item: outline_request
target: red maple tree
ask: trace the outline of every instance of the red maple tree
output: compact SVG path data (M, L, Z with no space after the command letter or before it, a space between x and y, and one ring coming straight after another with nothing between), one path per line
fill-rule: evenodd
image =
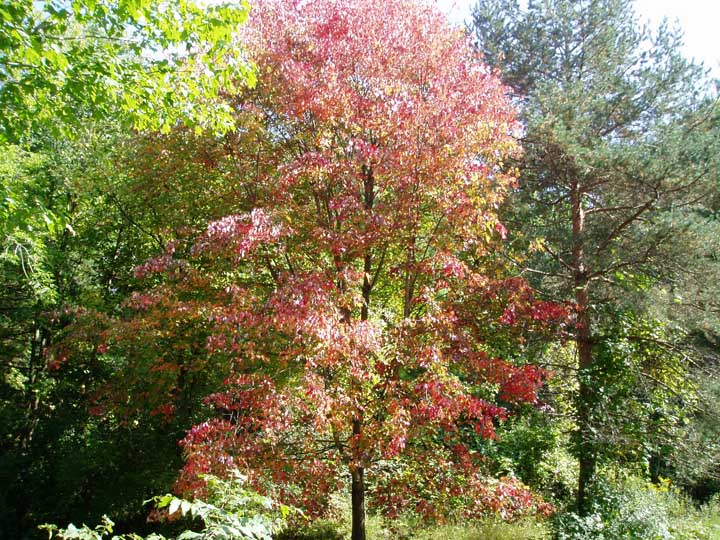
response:
M438 489L470 502L471 512L481 505L511 512L535 503L527 491L510 483L489 488L476 473L480 458L468 445L468 431L492 438L495 421L508 413L499 403L533 403L546 374L534 365L516 365L493 356L485 344L489 322L510 326L520 320L536 324L565 317L564 308L535 300L522 280L496 280L483 275L476 263L506 231L495 210L515 180L503 172L503 159L517 150L515 112L498 78L482 62L461 31L450 26L434 7L407 0L318 0L312 1L257 1L243 37L258 68L259 84L235 102L240 130L226 137L209 167L234 179L238 212L210 223L184 260L174 248L138 269L138 276L165 275L165 282L132 298L129 304L148 319L161 315L166 323L203 319L207 356L224 359L228 377L222 390L206 398L219 415L191 429L182 443L188 459L177 486L186 491L202 489L201 474L239 467L258 485L269 478L284 490L277 495L315 515L323 512L329 495L350 477L354 540L365 540L365 472L374 470L373 501L391 514L410 508L437 518L443 509L413 488ZM164 363L157 371L178 371Z

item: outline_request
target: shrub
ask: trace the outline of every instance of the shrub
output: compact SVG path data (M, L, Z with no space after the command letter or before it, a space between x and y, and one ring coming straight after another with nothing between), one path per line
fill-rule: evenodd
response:
M595 483L590 489L591 511L587 516L580 516L572 511L557 514L551 523L556 540L710 540L709 533L699 518L698 512L676 491L669 486L669 481L657 486L653 486L641 480L633 478L618 482L613 482L606 479Z
M287 518L294 510L244 487L245 477L235 471L231 480L224 480L206 475L207 495L206 500L187 501L170 495L161 496L154 499L157 509L153 511L154 517L166 520L175 520L186 516L201 521L204 525L200 532L186 530L178 536L178 540L273 540L272 535L282 529ZM72 524L65 529L61 529L54 525L43 524L40 528L48 531L49 537L61 540L103 540L112 534L114 523L104 515L102 524L93 529L85 525L79 528ZM141 536L132 533L126 535L112 536L110 540L143 540ZM163 536L151 533L145 540L166 540Z

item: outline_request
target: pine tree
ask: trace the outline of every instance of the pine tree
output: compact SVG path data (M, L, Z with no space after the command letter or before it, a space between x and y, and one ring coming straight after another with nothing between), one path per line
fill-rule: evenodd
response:
M514 0L481 1L473 12L473 31L487 62L501 72L505 82L513 88L522 111L525 153L517 165L521 169L520 187L511 202L517 224L537 251L528 270L536 276L543 289L576 304L576 322L572 335L577 350L578 388L576 393L577 453L579 464L578 507L586 511L586 489L596 470L603 417L595 408L601 397L605 331L625 308L630 291L643 291L663 277L665 249L677 233L670 213L699 204L705 196L716 165L717 138L712 136L712 101L708 101L703 68L685 60L680 53L681 35L664 24L655 33L640 25L629 0L564 0L530 1L525 10Z

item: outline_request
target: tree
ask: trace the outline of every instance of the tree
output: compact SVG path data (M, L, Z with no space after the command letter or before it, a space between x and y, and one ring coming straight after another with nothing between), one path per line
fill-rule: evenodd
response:
M0 158L0 170L10 205L0 205L0 229L7 246L0 254L0 415L3 427L0 446L0 502L0 536L17 537L42 520L94 521L107 511L118 517L119 528L144 529L146 516L141 503L153 493L169 491L183 460L177 441L190 427L208 414L201 398L217 389L223 378L223 371L210 368L173 379L169 372L152 387L147 382L150 358L167 357L179 362L198 351L181 347L193 336L201 351L206 335L186 322L188 336L183 340L174 320L162 328L127 329L137 339L112 355L102 353L102 322L122 311L122 301L138 286L132 268L154 254L182 230L204 230L208 220L225 215L233 198L234 184L218 172L208 171L208 163L221 146L212 135L196 136L190 128L176 129L170 135L129 133L111 123L87 123L77 139L35 138L38 149L34 152L11 146ZM98 415L102 403L96 397L117 377L124 377L124 388L133 390L132 406ZM172 393L176 410L171 419L155 408L167 402L167 393ZM65 363L61 359L71 355L74 361ZM174 342L166 337L174 330Z
M3 482L0 530L13 537L30 529L28 522L50 512L70 518L90 516L97 507L123 508L124 521L135 518L149 477L158 488L169 489L167 471L177 468L180 456L174 441L192 422L184 416L175 427L159 421L144 423L141 431L107 418L88 418L85 403L89 388L100 385L116 359L103 358L95 349L61 372L49 352L60 339L72 313L82 309L117 310L116 299L127 294L134 257L147 258L148 234L161 239L167 224L145 219L154 208L139 201L120 201L124 179L106 164L103 190L86 182L100 163L118 155L112 144L121 142L130 129L167 131L181 123L197 131L222 132L232 128L232 112L222 98L254 82L254 73L233 35L250 12L247 3L206 6L194 2L96 1L41 2L13 0L0 2L0 239L0 349L0 413L4 428L0 445ZM122 487L106 480L121 457L132 453L138 476L126 475ZM148 464L149 448L170 457L166 462Z
M125 248L132 255L143 254L143 246L104 203L102 196L87 187L87 176L112 154L117 139L106 125L97 130L85 129L81 142L42 139L42 150L32 152L8 145L2 154L0 168L8 204L0 206L0 230L4 243L0 263L0 382L0 415L3 425L0 447L1 504L0 536L16 537L32 530L38 519L99 517L104 510L129 509L122 521L132 519L148 485L140 486L133 474L112 482L120 456L133 454L133 470L143 470L146 452L136 449L153 445L158 452L163 442L157 430L145 430L144 439L109 422L101 422L87 415L88 390L106 378L110 366L96 355L58 370L48 352L60 340L73 312L80 308L108 309L114 300L112 289L123 292L123 265L131 275L133 264L125 259ZM141 478L145 483L150 476L158 489L168 490L172 481L170 465L163 476L157 469ZM166 444L166 454L177 454L172 431ZM175 456L177 468L181 456Z
M30 0L4 0L0 8L0 101L4 113L0 121L0 142L28 142L40 127L68 133L84 118L117 118L141 129L168 129L178 122L222 131L231 128L232 112L220 99L220 91L231 94L244 84L254 84L254 74L233 37L238 26L247 19L249 7L246 2L201 7L197 2L111 1L34 2Z
M521 170L520 188L512 200L512 210L528 240L524 247L536 252L527 269L541 280L541 288L575 303L576 323L572 334L577 350L579 387L576 394L577 450L579 461L578 505L584 511L586 487L594 474L601 445L602 421L603 377L625 358L608 353L616 336L606 331L633 309L629 301L663 279L665 248L673 239L676 222L665 217L702 201L716 166L717 140L710 130L712 115L704 99L703 69L683 59L679 52L680 35L663 25L655 34L639 26L628 0L530 2L525 10L512 0L480 2L473 13L473 26L479 48L486 59L515 91L522 110L525 152L518 164ZM661 341L633 330L622 339L641 340L653 348ZM638 367L652 366L649 352Z
M717 399L720 359L717 354L720 331L720 305L717 301L718 293L716 286L720 275L718 233L718 192L715 188L701 205L680 214L675 213L667 217L679 224L678 238L672 247L675 252L668 257L673 267L668 279L650 292L646 301L647 309L655 316L673 326L683 329L684 335L681 344L684 352L692 357L693 364L689 378L697 390L696 406L691 410L691 421L682 427L682 436L654 456L652 474L670 478L699 501L706 501L720 489L720 455L717 442L720 438L717 409ZM714 110L715 118L712 125L718 138L720 107L716 104Z
M481 457L468 450L467 435L493 436L495 420L508 414L498 403L532 403L545 374L533 365L516 365L488 354L482 341L487 325L538 324L566 317L564 307L535 300L522 280L494 280L483 275L478 260L506 230L496 217L496 207L515 180L501 171L501 161L515 151L515 113L499 80L484 66L462 33L451 28L434 9L403 0L363 1L261 2L242 36L258 69L258 88L242 92L235 104L240 130L224 137L224 152L208 166L242 182L235 193L235 213L213 221L199 238L169 243L164 253L136 270L152 287L128 299L135 315L112 326L105 339L111 353L119 340L113 330L171 311L175 317L196 317L209 334L203 346L209 358L224 359L230 371L225 388L206 398L219 415L191 429L183 442L188 461L178 485L183 490L202 490L201 473L220 473L236 465L257 485L271 479L284 486L276 498L303 506L310 514L320 513L328 493L347 476L350 480L354 540L365 540L366 470L394 479L377 495L391 508L403 510L409 483L425 478L460 496L482 493L531 505L535 500L518 486L487 490L476 472ZM403 467L401 456L410 456L425 468L405 467L404 483L390 473ZM421 495L416 507L432 517L438 513ZM155 362L156 371L175 372L178 368L166 359ZM204 362L201 351L192 361Z

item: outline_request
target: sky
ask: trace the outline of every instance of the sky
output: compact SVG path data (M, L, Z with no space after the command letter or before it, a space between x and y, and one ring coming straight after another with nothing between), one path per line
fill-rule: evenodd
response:
M652 25L657 26L665 16L671 23L678 22L684 33L684 52L686 56L702 62L708 67L712 69L715 76L720 78L720 0L635 0L635 9L638 14ZM452 20L459 23L469 18L471 8L476 4L477 0L437 0L440 9L449 15Z

